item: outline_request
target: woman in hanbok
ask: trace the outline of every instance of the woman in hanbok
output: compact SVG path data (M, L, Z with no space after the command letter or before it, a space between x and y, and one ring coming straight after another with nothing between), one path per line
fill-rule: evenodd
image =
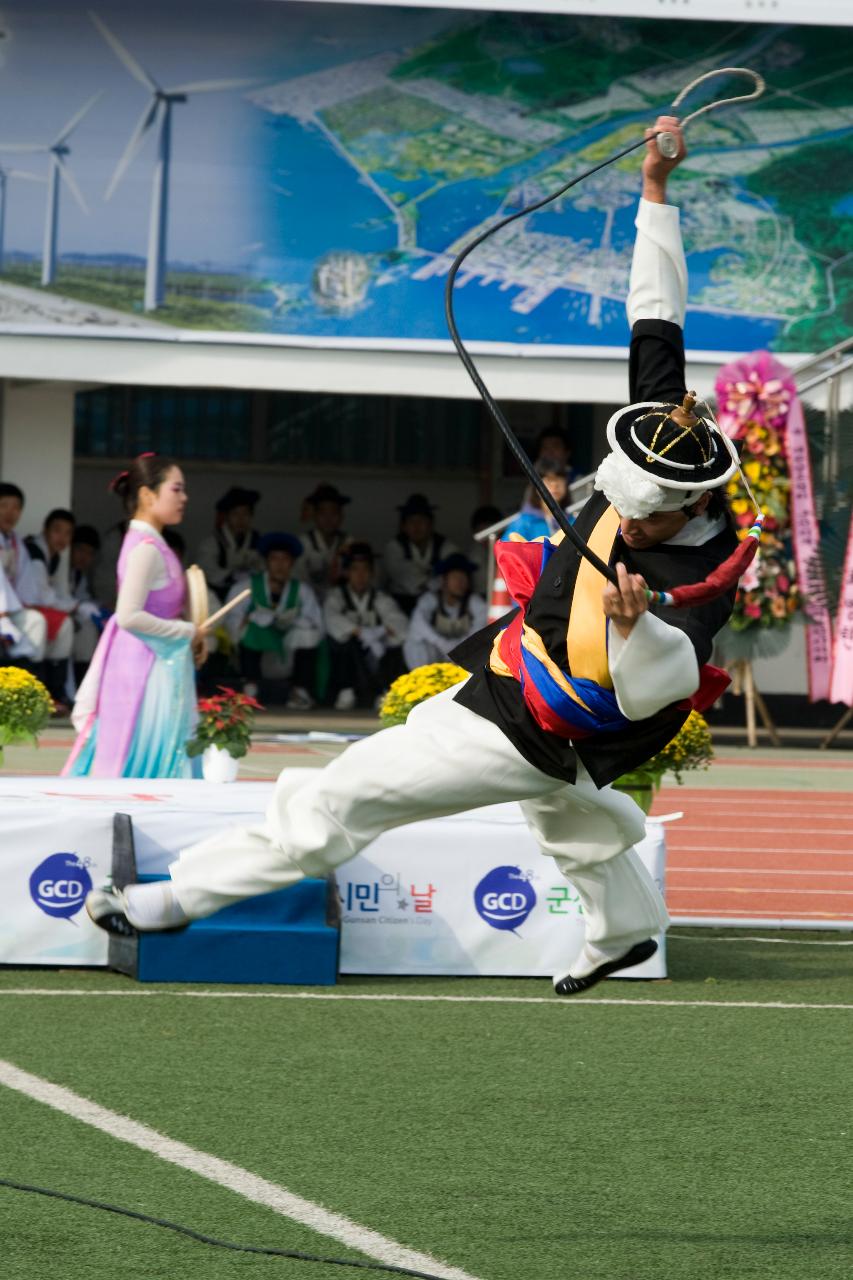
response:
M118 592L115 615L107 623L75 702L72 720L78 735L62 776L190 778L198 772L184 749L197 720L194 666L204 660L204 635L192 622L185 620L186 590L184 570L162 535L165 529L181 522L188 499L182 470L172 459L145 453L111 484L131 517L118 560Z

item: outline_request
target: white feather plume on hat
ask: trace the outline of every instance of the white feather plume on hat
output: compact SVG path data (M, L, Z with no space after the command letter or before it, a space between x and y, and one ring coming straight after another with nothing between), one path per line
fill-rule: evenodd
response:
M676 489L658 484L644 471L633 463L623 454L614 451L608 454L599 466L595 476L594 487L604 493L610 503L621 516L633 519L644 519L656 511L676 511L695 502L706 489L701 487L694 490Z

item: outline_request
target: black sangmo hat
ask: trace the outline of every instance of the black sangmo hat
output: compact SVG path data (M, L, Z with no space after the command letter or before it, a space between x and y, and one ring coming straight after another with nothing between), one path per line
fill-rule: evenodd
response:
M737 470L738 460L733 447L711 417L694 414L695 397L689 394L682 405L657 402L645 402L628 406L616 412L608 422L607 436L613 451L602 463L597 472L596 484L622 515L640 519L654 511L677 510L694 502L705 491L723 486Z
M240 487L232 487L214 504L217 512L224 514L240 506L246 506L253 510L260 499L260 492Z
M343 566L347 568L357 561L363 561L373 566L375 559L374 553L370 545L366 542L352 542L343 549L341 558Z
M464 572L470 576L477 571L478 566L473 562L463 553L456 552L449 555L437 563L435 567L435 572L441 575L443 575L456 570Z
M308 495L306 501L316 505L322 502L329 502L334 503L339 506L343 506L351 502L351 497L342 494L334 485L326 483L318 485L312 493Z
M404 519L412 515L425 515L431 518L437 508L429 502L425 495L416 493L409 496L404 503L398 506L400 514L400 518Z

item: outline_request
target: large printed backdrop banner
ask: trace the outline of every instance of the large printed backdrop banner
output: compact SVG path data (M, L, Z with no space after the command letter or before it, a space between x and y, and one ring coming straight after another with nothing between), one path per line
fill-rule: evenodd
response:
M695 76L712 65L750 65L766 77L769 92L756 104L702 119L690 134L691 155L672 181L673 199L681 205L691 284L688 339L694 349L819 351L842 339L853 286L853 204L848 181L853 153L853 81L848 73L848 42L833 28L407 8L221 0L93 0L7 0L0 14L2 165L6 208L5 245L0 244L0 329L97 326L163 336L180 329L348 340L446 340L441 296L449 263L462 242L496 218L538 198L625 145ZM561 202L505 229L470 257L460 280L459 321L467 338L529 346L623 347L628 337L624 312L638 185L639 156L579 184Z

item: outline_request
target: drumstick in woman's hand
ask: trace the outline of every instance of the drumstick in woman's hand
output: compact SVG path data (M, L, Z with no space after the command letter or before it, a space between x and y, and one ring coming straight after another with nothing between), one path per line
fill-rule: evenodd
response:
M233 599L224 605L201 624L201 630L208 630L236 606L245 600L251 593L251 588L246 588Z

